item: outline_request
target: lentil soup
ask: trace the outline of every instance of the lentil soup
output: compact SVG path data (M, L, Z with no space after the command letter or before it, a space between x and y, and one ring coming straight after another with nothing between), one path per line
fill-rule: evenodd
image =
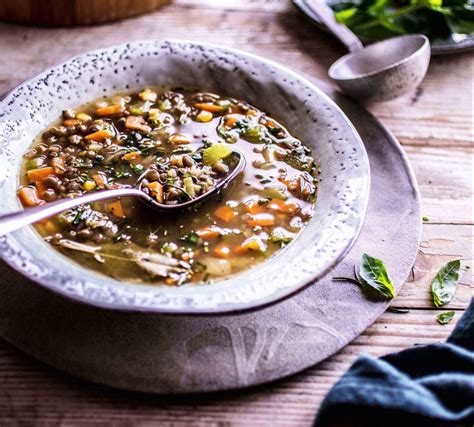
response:
M246 169L223 192L200 204L181 213L171 215L151 210L136 200L127 198L81 206L35 225L40 235L65 255L84 266L120 280L139 283L176 285L207 282L239 272L264 260L292 241L312 216L316 199L318 168L308 149L278 122L248 103L210 93L180 88L147 88L142 91L106 97L85 106L77 111L65 110L60 120L39 136L25 156L18 196L25 207L47 203L61 198L78 196L88 192L136 185L140 178L140 188L162 204L177 204L206 193L235 166L232 154L234 149L244 154L247 164Z

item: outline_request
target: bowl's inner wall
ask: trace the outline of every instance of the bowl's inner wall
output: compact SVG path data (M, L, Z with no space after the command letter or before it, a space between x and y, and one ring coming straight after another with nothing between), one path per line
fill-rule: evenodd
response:
M341 241L346 241L360 225L367 200L369 175L364 149L351 125L325 95L294 74L253 57L213 48L175 43L155 44L144 49L138 44L126 47L126 55L117 48L81 56L27 83L6 99L14 112L7 111L7 120L0 123L0 189L1 199L0 214L21 209L16 194L22 157L37 134L60 115L63 109L76 107L104 95L151 85L169 85L202 88L249 101L279 120L312 149L314 158L321 162L321 178L315 215L299 237L281 253L249 271L206 287L192 287L166 288L166 296L160 295L157 301L168 301L173 294L183 294L191 298L181 303L193 304L192 298L198 293L211 307L214 300L224 304L229 290L229 304L238 298L243 301L249 297L248 293L271 293L273 285L275 291L314 276L328 265L341 250ZM133 287L135 293L150 291L148 286L121 284L84 269L47 246L30 226L13 234L16 242L28 251L29 261L42 270L38 275L50 278L55 275L60 278L58 283L69 286L84 286L84 282L121 287Z

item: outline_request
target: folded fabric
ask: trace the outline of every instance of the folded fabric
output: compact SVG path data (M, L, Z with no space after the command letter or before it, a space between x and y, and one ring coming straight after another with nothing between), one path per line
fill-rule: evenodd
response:
M473 300L446 343L419 346L377 359L367 356L360 356L329 392L322 405L315 422L315 427L338 426L390 426L395 425L399 427L424 426L474 426L474 301Z

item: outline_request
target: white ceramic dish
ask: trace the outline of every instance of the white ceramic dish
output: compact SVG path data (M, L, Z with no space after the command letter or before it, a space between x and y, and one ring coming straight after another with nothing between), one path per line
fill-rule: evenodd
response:
M31 227L0 238L1 257L14 268L40 285L80 302L110 309L188 314L234 312L270 304L292 294L319 279L340 261L355 241L362 225L368 201L370 176L367 154L360 138L351 123L334 102L310 82L282 66L250 54L213 45L179 41L147 41L117 46L80 55L48 70L17 87L0 102L0 215L21 209L16 194L22 156L38 133L59 116L64 108L75 107L105 94L150 85L165 85L201 87L249 101L281 121L313 150L313 154L320 162L322 171L316 213L303 232L294 242L276 256L250 270L208 286L193 286L169 287L129 284L117 281L83 268L50 248Z

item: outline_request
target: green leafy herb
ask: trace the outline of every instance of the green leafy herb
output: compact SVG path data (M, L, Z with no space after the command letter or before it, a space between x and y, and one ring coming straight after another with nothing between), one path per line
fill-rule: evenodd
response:
M352 282L359 285L368 295L385 299L391 299L395 297L396 293L391 279L384 263L380 259L374 258L364 253L359 269L359 271L355 270L355 278L345 277L334 277L333 280L344 280Z
M455 312L453 311L449 311L441 313L437 316L437 322L443 325L448 323L454 318L455 314Z
M430 39L443 38L459 34L470 34L474 32L474 8L471 0L344 0L334 2L332 6L337 21L351 28L357 35L367 39L378 40L409 33L421 33L427 35Z
M314 161L312 158L308 156L308 153L305 146L296 146L287 151L284 157L284 161L294 168L302 171L306 171L310 172L315 168Z
M145 167L141 164L136 164L138 165L134 165L132 168L134 172L134 173L139 174L143 172L144 168Z
M181 237L181 240L185 242L190 245L194 246L197 244L199 237L196 232L190 232Z
M458 280L459 280L460 260L455 260L448 263L441 268L436 275L431 284L431 290L433 302L437 308L450 302L454 296Z
M429 221L429 218L426 216L422 216L422 221L427 222Z
M379 259L374 258L366 254L364 254L362 258L362 263L359 270L359 279L362 283L371 288L378 294L387 298L394 298L396 295L391 279L383 262Z

